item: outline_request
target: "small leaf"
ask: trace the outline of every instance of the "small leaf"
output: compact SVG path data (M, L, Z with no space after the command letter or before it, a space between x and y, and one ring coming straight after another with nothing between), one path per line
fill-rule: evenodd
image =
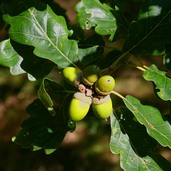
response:
M158 70L158 68L153 64L144 71L143 76L146 80L151 81L153 81L155 83L157 91L158 89L159 91L157 93L159 97L163 100L168 101L166 100L171 100L171 79L166 76L166 72Z
M64 68L68 66L69 65L75 65L74 63L78 61L78 48L77 41L73 40L69 40L68 37L70 33L68 29L67 30L67 25L65 20L63 16L58 16L53 12L49 6L47 6L47 9L43 11L39 11L34 8L33 7L24 12L17 16L14 16L4 15L4 20L11 26L9 30L9 32L10 38L19 43L32 46L35 47L34 52L34 54L38 56L49 60L53 62L59 66L59 67Z
M44 153L48 155L52 153L57 149L45 149L44 151L46 152Z
M144 171L149 171L153 170L158 171L162 171L162 170L154 160L149 156L141 157L136 154L132 148L130 143L129 140L129 136L128 138L127 134L123 134L120 127L119 122L115 117L114 115L111 115L110 119L111 123L111 130L110 149L112 153L116 154L120 154L120 162L121 168L122 168L126 171L135 171L139 170Z
M54 104L51 98L47 92L46 89L45 84L45 80L43 80L41 85L38 91L38 96L40 100L47 109L52 115L55 115L56 113L53 106Z
M21 67L22 66L20 66L23 59L22 58L13 48L11 45L10 41L8 38L7 40L3 40L5 41L0 42L0 65L2 65L10 68L10 70L11 74L16 75L21 74L25 72Z
M163 120L159 110L158 109L151 106L146 105L142 105L139 100L134 97L130 96L126 96L126 97L124 100L124 102L127 107L134 115L138 121L146 127L148 134L159 142L162 146L171 148L171 126L170 126L169 122Z
M98 0L81 0L76 6L76 10L78 13L77 19L80 25L83 29L89 29L93 27L95 27L95 30L98 34L103 35L110 35L110 38L108 39L112 40L116 31L117 26L116 25L116 20L112 13L109 11L113 9L105 3L103 4Z

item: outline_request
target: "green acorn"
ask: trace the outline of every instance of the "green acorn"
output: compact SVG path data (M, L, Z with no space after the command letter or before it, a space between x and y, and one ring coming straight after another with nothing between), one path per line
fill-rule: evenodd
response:
M94 97L92 101L92 108L94 113L97 117L102 119L106 119L113 113L113 109L112 102L110 95L108 95L103 98L98 98Z
M63 69L62 73L66 81L70 84L76 86L78 86L80 83L82 72L80 69L73 67L65 67L67 68Z
M92 101L91 97L87 97L85 94L85 93L84 93L79 92L75 93L72 100L71 101L69 108L69 116L72 121L79 121L83 119L85 117L89 110L90 106L92 102Z
M88 66L83 72L83 76L82 79L83 83L90 86L92 85L97 81L101 74L101 69L96 65L92 65Z
M115 86L115 81L113 77L109 75L103 75L105 76L101 76L97 81L95 84L95 91L100 95L105 95L103 96L110 94L110 93L113 89Z

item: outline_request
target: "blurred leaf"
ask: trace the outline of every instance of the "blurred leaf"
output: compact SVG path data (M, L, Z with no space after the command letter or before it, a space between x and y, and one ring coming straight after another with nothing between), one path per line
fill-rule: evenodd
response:
M166 51L164 56L163 63L165 66L167 70L171 70L171 43L165 45Z
M171 36L171 31L170 33L171 27L170 17L171 15L171 1L169 0L160 0L162 1L155 0L152 0L148 1L144 1L139 13L138 21L132 22L129 28L129 33L127 38L124 44L123 49L124 52L129 52L133 53L137 55L149 54L154 55L160 55L164 53L164 46L165 44L170 42Z
M92 0L81 0L76 6L76 10L78 13L77 19L80 25L83 29L89 29L93 27L95 27L95 30L98 34L103 35L110 35L110 38L108 39L112 40L114 36L116 29L116 20L112 13L109 11L113 9L112 8L106 4L102 4L99 0L90 1Z
M3 18L1 12L0 13L0 30L4 27L4 23L5 23L3 20ZM0 40L1 42L1 37Z
M19 43L32 46L35 47L34 52L35 55L49 60L53 62L59 66L59 67L64 68L68 66L69 65L73 65L75 66L74 62L78 61L78 50L77 41L67 39L70 33L67 27L64 17L60 16L58 16L53 12L49 6L46 7L48 8L44 11L39 11L34 8L31 8L17 16L12 17L8 15L4 15L4 17L5 21L11 25L9 32L10 38Z
M167 52L166 53L164 56L163 63L165 66L167 70L171 70L171 53Z
M119 122L115 117L114 115L111 115L110 119L111 123L111 130L110 149L112 153L116 154L120 154L120 164L122 169L129 171L138 171L136 170L142 171L153 170L158 171L162 171L162 170L154 160L149 156L141 157L136 154L132 148L131 144L130 144L128 135L127 134L123 134L120 127Z
M168 101L166 100L171 100L171 79L166 76L166 72L158 70L158 68L153 64L144 71L143 76L146 80L151 81L153 81L155 83L157 91L158 89L159 91L157 93L159 97L163 100Z
M6 40L5 40L1 42L0 43L0 65L2 65L10 68L10 70L11 74L16 75L26 72L20 67L22 66L20 66L23 59L22 58L13 48L11 45L10 40L8 39Z
M163 120L163 119L159 110L158 109L151 106L146 105L142 105L139 100L134 97L128 95L124 100L124 102L127 107L134 115L138 121L146 127L148 134L159 142L162 146L171 148L171 126L170 126L169 122Z
M34 150L45 149L47 153L53 152L56 149L60 146L66 133L68 129L66 120L64 119L63 112L59 112L54 116L53 117L38 99L28 106L27 111L30 115L31 116L22 123L22 128L15 138L13 139L15 143L19 144L22 148L25 148Z

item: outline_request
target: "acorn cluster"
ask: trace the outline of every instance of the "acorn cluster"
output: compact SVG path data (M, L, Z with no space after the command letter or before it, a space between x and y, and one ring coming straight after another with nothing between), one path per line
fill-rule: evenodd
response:
M113 89L115 85L115 81L113 77L109 75L102 75L101 73L101 69L96 65L90 65L82 71L80 69L73 67L69 67L65 68L62 72L63 76L67 82L76 87L77 87L78 92L75 93L70 103L69 110L69 116L71 121L79 121L83 119L87 114L91 105L95 115L99 118L103 119L107 119L111 114L113 110L111 96L110 98L110 94Z

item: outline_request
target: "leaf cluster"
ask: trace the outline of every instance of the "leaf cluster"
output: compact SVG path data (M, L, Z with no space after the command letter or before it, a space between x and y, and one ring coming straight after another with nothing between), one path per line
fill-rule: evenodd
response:
M60 77L55 80L50 80L47 75L55 68L60 76L61 70L69 66L73 66L82 70L87 66L93 64L97 65L102 69L102 73L115 75L115 71L120 69L124 65L130 65L129 60L132 55L141 64L138 66L131 60L131 65L142 71L142 78L153 83L156 97L162 100L170 103L171 97L171 80L168 73L171 67L171 0L133 0L129 1L119 0L112 1L108 0L80 0L75 6L77 24L71 25L65 13L65 10L51 0L32 0L28 1L24 0L2 0L0 6L0 30L6 29L8 33L8 39L1 38L0 47L0 65L9 67L11 74L15 75L27 73L29 79L41 80L41 84L38 93L38 99L28 106L27 111L30 117L22 123L22 130L12 139L22 147L34 150L44 149L47 154L49 154L56 150L61 144L66 133L75 129L75 125L69 121L68 112L68 105L76 88L69 85ZM113 90L111 93L121 98L123 107L115 108L113 113L110 117L111 131L110 148L112 153L120 154L120 159L121 167L125 170L131 171L138 170L168 170L170 163L161 156L154 153L155 148L158 143L164 147L171 148L171 141L170 110L168 115L164 116L156 107L142 104L140 100L128 94L126 97ZM154 63L149 66L142 64L141 59L154 57L159 55L161 59L162 71ZM122 42L119 47L114 46L115 42Z

